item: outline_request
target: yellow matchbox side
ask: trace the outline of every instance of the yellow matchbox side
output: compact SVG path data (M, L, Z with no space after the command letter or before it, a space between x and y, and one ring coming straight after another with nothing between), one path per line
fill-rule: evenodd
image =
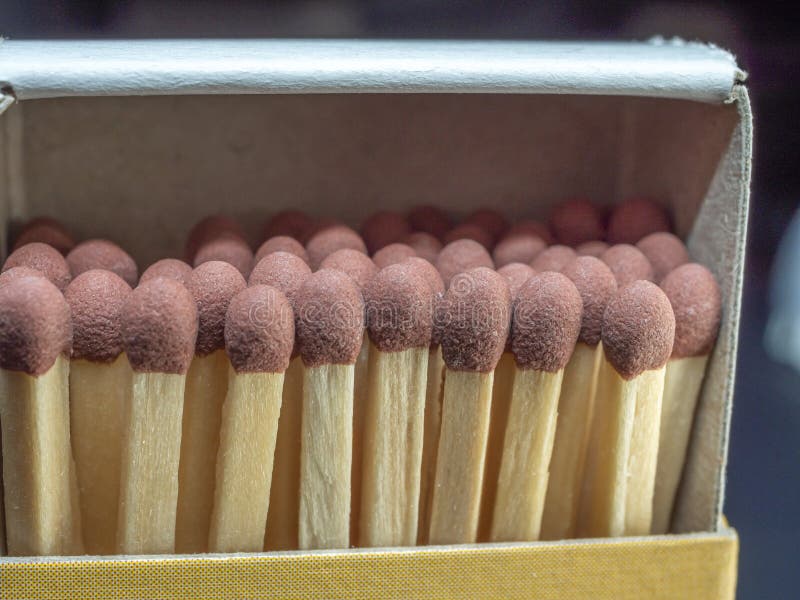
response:
M728 528L719 533L620 539L507 545L483 545L383 551L343 551L249 555L210 555L190 557L83 559L4 559L0 564L0 596L3 600L68 597L122 599L157 598L169 600L209 599L326 598L489 598L628 599L655 598L730 599L735 596L738 544L736 532Z

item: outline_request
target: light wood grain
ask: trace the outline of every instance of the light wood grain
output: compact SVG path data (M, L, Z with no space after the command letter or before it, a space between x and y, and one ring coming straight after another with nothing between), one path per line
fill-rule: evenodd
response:
M5 510L3 497L4 493L2 477L0 476L0 556L5 556L7 552L6 546L5 521ZM2 465L2 453L0 453L0 465ZM2 443L1 436L0 434L0 448ZM0 475L2 474L2 469L0 469Z
M419 545L427 544L428 540L434 481L436 472L436 462L441 424L441 414L445 367L442 355L441 346L437 346L429 351L428 372L426 382L426 393L420 487L419 518L417 541Z
M359 536L361 499L364 421L368 399L369 373L369 358L374 349L365 330L360 351L355 364L353 402L353 452L351 467L351 497L350 520L350 543L354 546L358 544Z

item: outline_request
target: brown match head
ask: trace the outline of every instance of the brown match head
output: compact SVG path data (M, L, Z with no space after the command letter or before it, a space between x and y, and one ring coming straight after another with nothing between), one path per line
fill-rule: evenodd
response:
M548 247L538 254L530 264L533 269L539 272L547 272L545 271L559 272L577 256L576 252L569 246L561 245L554 245Z
M223 215L210 215L197 222L192 228L188 234L185 249L186 258L188 262L194 264L194 260L197 252L201 247L220 236L231 236L245 239L245 233L239 224L232 219Z
M575 259L563 268L561 272L572 281L581 296L583 308L580 337L579 341L591 346L596 346L600 341L604 313L608 303L618 291L618 285L613 273L607 265L599 259L591 256L583 256Z
M502 275L508 282L512 300L516 297L520 289L532 276L536 274L536 271L528 265L523 263L514 262L503 266L497 270L498 274Z
M144 271L140 277L140 284L156 278L163 277L176 280L186 285L192 273L192 267L184 261L172 258L166 258L157 261L151 265Z
M487 232L491 237L491 244L502 238L508 229L509 224L506 218L500 213L493 209L484 207L476 210L471 213L464 219L463 223L475 225Z
M331 254L324 259L320 265L320 269L331 269L345 273L356 283L360 290L363 290L372 278L377 274L379 270L372 259L365 254L357 250L345 248L337 251Z
M247 287L247 283L239 271L229 263L218 261L209 261L200 265L193 270L186 287L192 295L197 306L198 320L198 328L194 354L205 356L225 347L225 322L227 310L232 298Z
M26 267L38 271L59 289L63 291L71 280L71 275L69 266L62 255L54 248L46 244L38 242L34 242L20 247L13 251L6 260L1 271L5 272L15 267Z
M679 358L705 355L711 352L719 331L721 316L721 295L719 287L713 275L707 268L695 263L689 263L677 267L666 276L661 285L671 304L675 317L676 326L672 357Z
M240 237L226 234L209 241L198 249L193 263L194 267L210 261L220 261L229 263L237 269L245 278L249 277L253 267L254 257L250 246Z
M555 243L555 239L547 225L539 221L527 219L513 223L504 237L510 237L516 235L535 235L542 239L547 245L551 245Z
M42 277L46 279L43 273L35 269L23 266L13 267L0 273L0 287L6 285L14 280L26 277Z
M404 243L413 248L418 256L434 264L437 257L443 246L439 239L428 233L419 231L411 233L403 239Z
M592 241L584 242L576 247L576 253L580 256L592 256L598 258L609 248L609 245L605 242L598 240L594 240Z
M546 248L545 242L539 236L531 235L518 234L511 236L507 236L496 245L493 252L493 258L496 266L501 267L513 263L521 263L528 264L532 262L538 254Z
M283 373L288 367L294 345L294 315L290 304L285 295L273 287L264 285L255 285L241 291L231 300L224 323L225 347L233 368L240 373L250 372L261 373Z
M390 211L381 211L371 215L362 223L361 230L361 234L369 252L373 254L382 248L393 243L399 242L412 231L407 219L404 215Z
M445 290L444 283L438 270L428 261L419 257L409 257L400 264L406 265L422 277L428 284L434 294L443 294Z
M648 370L658 369L664 366L670 357L672 351L675 332L675 318L668 298L660 288L650 281L638 280L622 288L608 303L604 316L601 336L605 357L623 378L629 380Z
M400 263L409 258L418 256L414 249L407 245L402 243L392 243L382 248L375 253L372 258L378 269L382 269L388 266Z
M301 244L306 242L309 234L314 224L313 219L304 212L299 210L286 210L275 214L264 225L261 238L263 240L268 240L275 237L290 237L300 242Z
M491 233L476 224L470 223L462 223L449 231L443 238L443 243L446 245L458 240L471 240L475 241L487 249L491 249L495 243Z
M59 354L70 352L72 329L70 308L59 289L44 277L22 277L0 287L0 368L12 371L18 371L36 376L46 373L53 365Z
M75 245L75 240L62 224L56 220L48 217L37 217L27 222L22 228L16 238L12 249L14 250L29 243L38 242L47 244L53 247L63 255L70 251Z
M123 348L134 371L181 374L186 373L194 355L198 324L198 317L196 304L191 294L184 285L177 281L165 278L156 278L141 284L130 293L122 309L122 326Z
M390 265L384 268L371 280L364 290L364 298L366 313L366 323L371 342L382 352L396 352L414 348L430 347L432 336L434 292L420 271L406 263Z
M646 256L653 268L655 281L659 282L674 269L681 265L688 263L690 259L687 248L679 238L670 232L658 232L645 236L635 246Z
M635 244L644 237L654 232L671 230L669 215L663 207L651 201L642 199L632 199L615 206L608 223L607 238L611 244Z
M66 259L71 271L72 277L76 277L87 270L100 269L114 272L124 280L132 287L136 286L138 279L138 268L133 258L118 245L108 240L102 239L92 239L80 243L67 254Z
M444 295L437 312L437 326L440 330L443 359L448 368L455 371L488 372L494 370L505 348L509 332L511 312L511 298L508 284L503 276L486 267L479 267L456 275Z
M264 257L274 252L287 252L295 255L302 259L308 264L309 258L304 246L296 239L288 236L287 236L275 236L266 240L258 249L255 255L255 265Z
M313 235L309 240L306 246L306 250L308 254L311 268L314 270L319 269L323 260L331 254L337 251L345 248L355 250L367 255L367 248L361 236L354 230L344 225L334 225L323 230Z
M282 292L294 307L297 292L311 272L308 264L295 254L284 252L275 252L261 259L253 270L248 281L248 286L265 285L273 287Z
M523 285L514 301L511 334L511 348L518 366L523 369L553 372L561 371L567 364L572 354L581 329L582 299L576 287L569 278L560 273L552 272L544 272L533 276Z
M311 367L327 364L354 364L361 348L364 332L364 303L359 289L350 277L341 272L330 269L322 269L308 277L298 292L295 313L296 336L301 356L305 365Z
M494 263L489 253L484 246L474 240L462 239L447 244L442 250L437 258L435 265L439 272L446 286L448 286L455 275L479 267L494 268Z
M603 215L596 205L586 199L574 199L563 202L553 209L550 216L550 227L559 243L571 246L575 246L588 241L605 238L605 230L603 222Z
M446 234L452 227L452 221L445 211L437 207L428 205L420 205L411 209L408 214L408 221L413 231L418 232L424 232L429 234L441 241Z
M77 276L68 286L64 293L65 298L71 309L73 336L71 357L75 359L83 359L94 362L104 363L114 361L123 352L122 337L122 312L124 304L132 291L130 286L120 277L111 271L103 270L89 270Z
M654 275L652 266L643 253L634 246L627 244L617 244L609 248L599 258L608 265L615 277L620 288L637 280L653 281Z

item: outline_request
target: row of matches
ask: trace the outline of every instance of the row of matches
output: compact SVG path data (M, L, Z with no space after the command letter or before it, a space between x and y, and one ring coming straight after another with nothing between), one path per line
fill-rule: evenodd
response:
M554 209L549 226L530 220L510 226L498 212L482 209L454 228L445 212L426 205L403 215L384 211L369 218L358 232L342 224L286 210L267 221L264 241L254 255L237 223L218 215L201 220L187 235L186 260L160 259L141 274L131 256L109 240L75 240L53 219L34 219L21 231L0 275L0 417L3 461L0 536L8 555L153 554L403 546L667 533L686 454L696 402L719 327L721 297L712 273L691 259L659 205L639 200L622 204L608 216L587 201L569 201Z

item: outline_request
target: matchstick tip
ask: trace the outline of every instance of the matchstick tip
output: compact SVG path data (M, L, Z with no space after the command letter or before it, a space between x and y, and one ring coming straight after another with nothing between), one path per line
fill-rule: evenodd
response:
M640 280L654 281L654 275L653 268L646 256L637 248L629 244L618 244L608 248L599 258L610 268L616 279L619 286L622 287L635 281Z
M535 270L539 272L545 272L547 271L558 272L576 257L576 251L568 246L557 244L548 247L541 252L530 262L530 266Z
M196 304L198 316L198 328L194 354L205 356L225 347L225 330L226 314L232 298L246 288L247 284L241 273L231 264L220 261L210 261L201 264L193 270L186 285Z
M408 221L414 232L423 232L433 236L440 242L452 227L452 221L445 211L438 207L430 205L417 205L408 212Z
M458 274L479 267L494 269L494 263L489 253L484 246L474 240L468 239L460 239L449 243L443 248L436 260L436 266L446 286L450 285L451 280Z
M325 258L336 251L347 248L367 254L367 247L361 236L351 228L340 224L327 227L312 236L306 244L306 248L312 269L318 269Z
M672 357L679 358L705 355L711 351L716 340L720 325L721 313L721 294L715 278L707 268L695 263L688 263L678 267L668 274L661 285L671 303L675 316L676 326Z
M690 261L687 248L681 240L673 234L668 232L656 232L641 239L636 246L648 259L653 268L655 281L659 282L674 269Z
M379 211L368 217L361 225L361 234L369 252L373 254L382 248L390 244L400 242L411 230L408 220L404 215L390 211Z
M531 234L516 234L507 236L496 245L493 252L493 258L497 267L501 267L513 263L521 263L528 264L532 262L538 254L545 250L546 244L542 238L537 235Z
M416 251L408 245L403 243L392 243L383 247L373 255L372 259L378 269L382 269L391 265L402 263L405 259L418 256Z
M80 243L67 254L66 259L71 271L72 277L76 277L82 273L94 269L100 269L112 271L128 283L131 287L136 286L138 279L138 268L133 258L118 245L108 240L102 239L91 239Z
M263 242L255 254L255 264L268 255L274 252L287 252L297 256L307 263L309 262L309 258L304 246L296 239L292 237L284 235L278 235L270 238Z
M603 318L607 304L617 292L618 286L615 276L608 266L599 259L591 256L583 256L575 259L564 268L562 273L572 281L577 289L583 301L583 307L581 329L579 340L587 345L595 346L600 342Z
M4 271L0 275L0 287L6 285L15 280L25 277L41 277L47 279L42 272L36 269L24 266L19 266L10 268Z
M600 240L593 240L581 244L576 247L576 253L580 256L592 256L598 258L610 247L607 243Z
M53 247L40 242L32 242L16 249L7 258L2 268L3 272L15 267L27 267L38 271L59 289L63 291L71 280L70 268L63 256Z
M440 295L444 293L445 289L444 283L438 270L428 261L419 257L410 257L400 263L407 266L420 275L427 283L435 295Z
M539 237L548 245L554 244L555 240L548 226L539 221L528 219L524 219L514 223L507 232L503 238L511 237L515 235L534 235Z
M283 236L290 237L296 240L301 244L306 242L314 223L312 218L304 212L299 210L287 210L276 213L265 224L262 231L262 240L269 240L274 237Z
M12 250L33 242L38 242L47 244L53 247L63 255L70 251L75 245L75 241L72 236L60 222L55 219L48 217L37 217L27 222L22 228L16 238Z
M282 292L295 307L295 295L307 277L311 274L311 270L306 262L298 256L290 252L277 251L266 256L259 261L253 270L248 281L248 285L267 285L276 288Z
M559 243L571 246L576 246L585 242L605 238L605 231L603 220L603 216L597 205L587 199L579 198L565 201L556 206L552 211L550 217L550 227Z
M404 243L413 248L417 255L433 264L437 257L443 246L437 237L429 233L421 231L417 231L406 236L403 240Z
M652 201L644 199L632 199L621 203L615 207L609 219L607 234L607 241L612 244L635 244L641 239L651 233L671 230L670 220L667 211L661 206Z
M490 235L490 247L505 234L509 227L507 219L498 211L487 207L477 208L464 219L463 224L473 225L478 227L486 232Z
M443 238L443 243L446 245L459 240L472 240L478 243L483 247L490 251L494 245L493 237L490 232L476 224L470 223L461 223L449 231Z
M496 271L501 275L505 277L508 283L512 300L516 297L520 289L536 272L533 268L526 264L518 262L512 262L501 267Z
M171 258L165 258L157 261L149 266L142 274L139 281L141 283L157 278L162 277L173 279L182 283L186 284L192 272L192 267L187 263L179 259Z
M229 263L237 269L246 279L252 271L254 258L251 248L243 238L229 233L224 233L200 246L197 251L193 263L194 268L208 261L220 261Z
M186 258L190 264L194 262L195 256L200 247L218 237L225 235L230 235L239 237L244 239L245 235L243 230L237 222L226 216L217 214L204 217L194 225L187 235L185 250Z

